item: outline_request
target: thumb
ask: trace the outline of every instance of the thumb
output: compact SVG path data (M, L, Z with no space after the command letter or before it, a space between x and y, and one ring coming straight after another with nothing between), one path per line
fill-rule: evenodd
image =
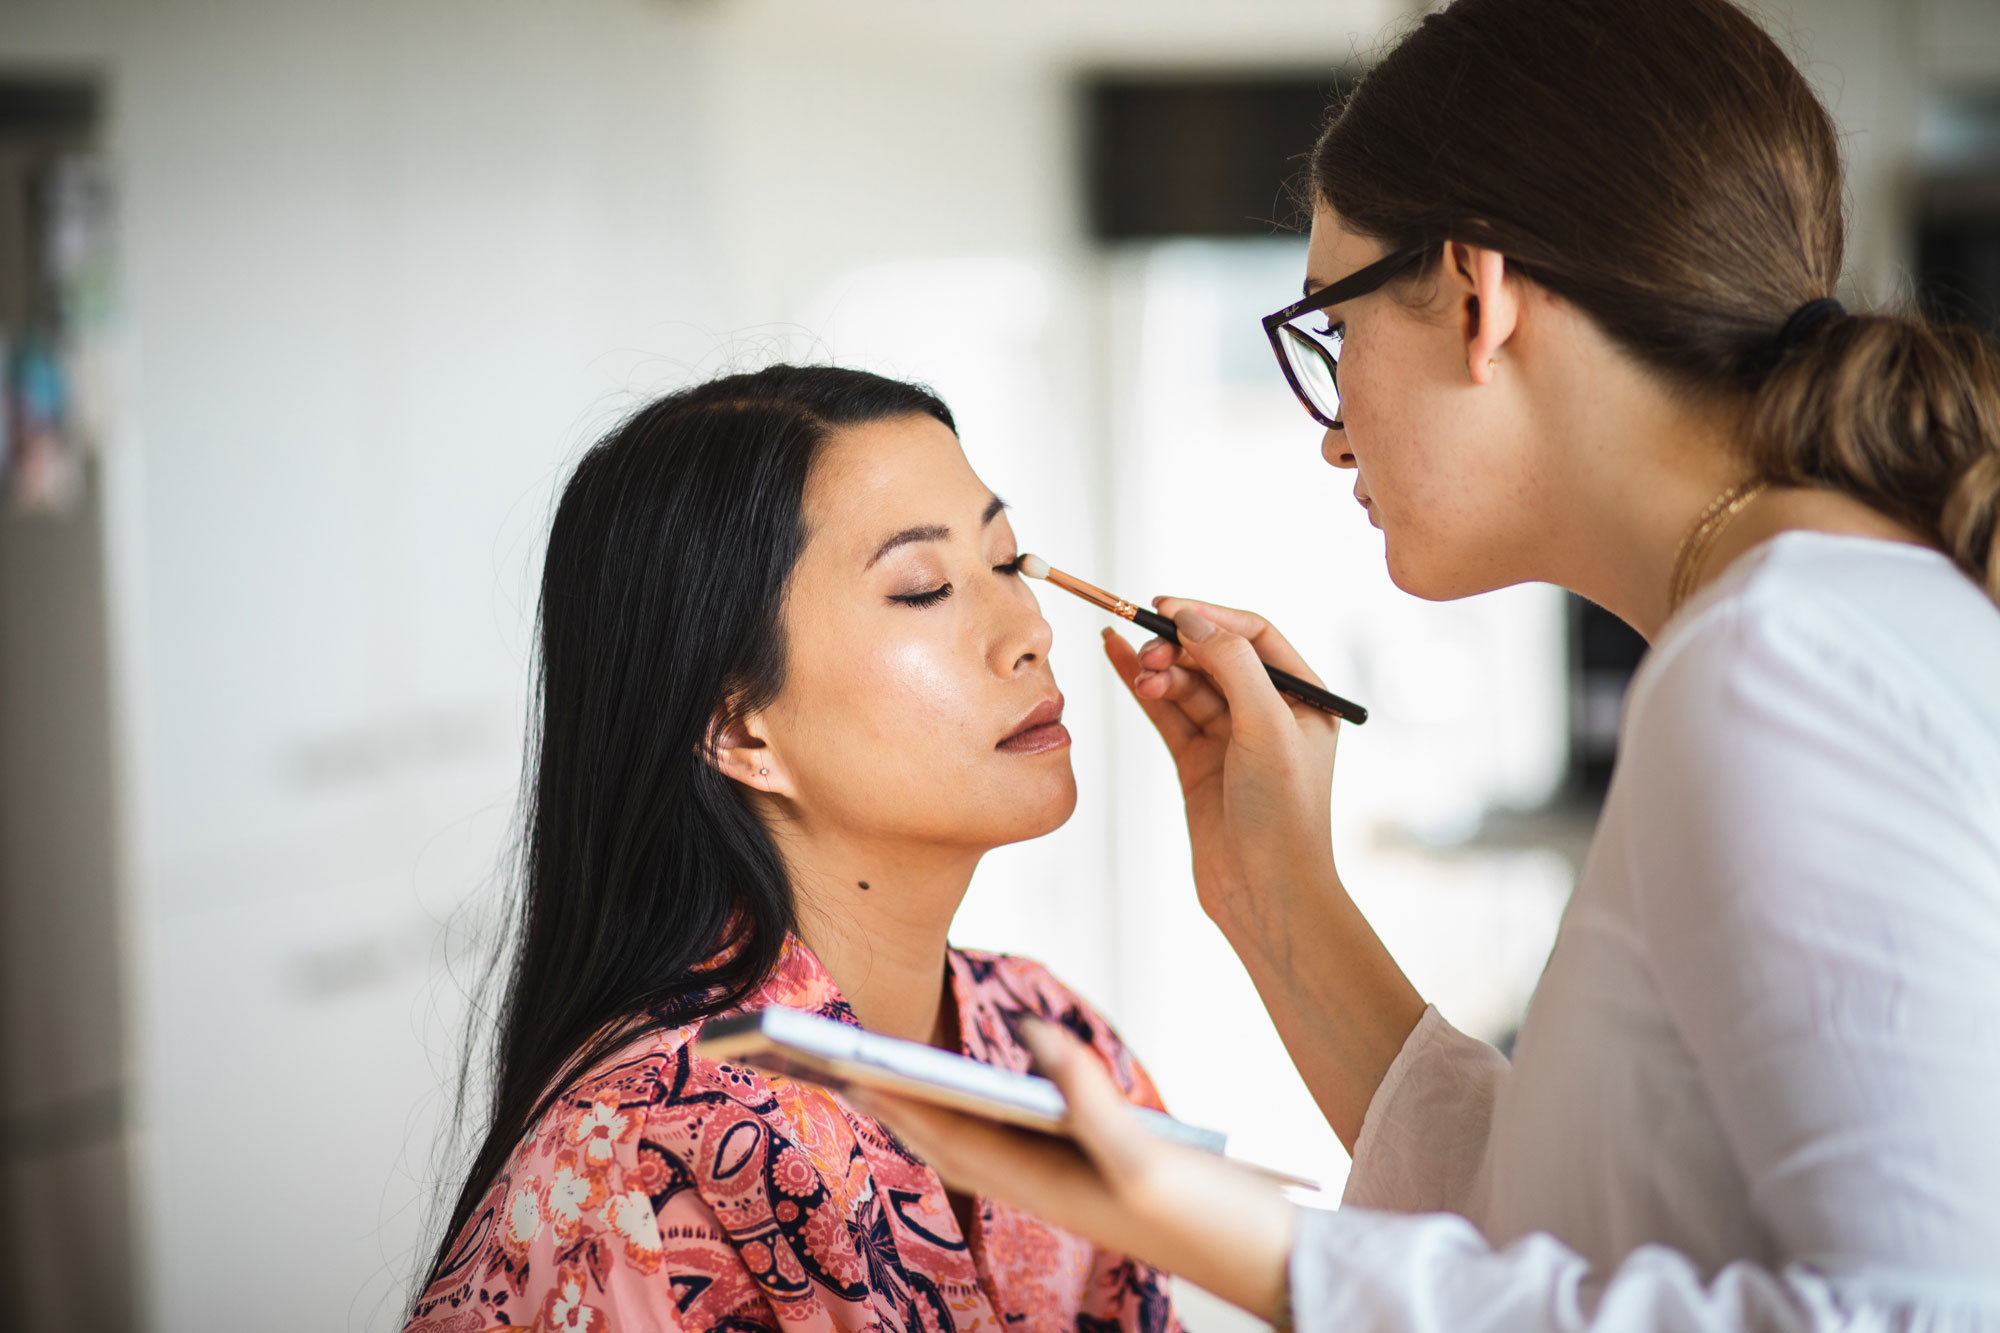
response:
M1221 692L1229 706L1232 731L1247 738L1262 735L1281 735L1295 723L1291 708L1275 686L1251 643L1241 635L1223 628L1197 610L1183 608L1174 619L1182 649Z
M1057 1085L1067 1102L1066 1125L1072 1138L1107 1177L1115 1180L1131 1174L1139 1164L1133 1149L1134 1131L1132 1107L1094 1052L1066 1030L1028 1015L1019 1024L1020 1037L1035 1059L1037 1070Z

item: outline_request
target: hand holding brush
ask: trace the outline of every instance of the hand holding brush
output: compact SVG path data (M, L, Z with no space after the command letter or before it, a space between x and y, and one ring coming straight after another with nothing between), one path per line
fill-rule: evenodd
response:
M1118 597L1053 567L1036 555L1023 553L1018 560L1018 568L1029 577L1047 581L1118 616L1131 621L1172 643L1180 643L1178 628L1172 619ZM1281 669L1265 665L1265 671L1279 691L1289 697L1331 715L1358 725L1367 721L1368 709Z

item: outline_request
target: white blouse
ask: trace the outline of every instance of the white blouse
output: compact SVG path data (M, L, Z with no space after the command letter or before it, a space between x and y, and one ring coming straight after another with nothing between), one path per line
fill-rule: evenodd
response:
M2000 1328L2000 610L1941 554L1876 540L1788 532L1739 559L1669 624L1632 684L1617 767L1595 841L1510 1062L1427 1011L1371 1101L1341 1210L1305 1213L1290 1264L1297 1327L1338 1330L1962 1328Z

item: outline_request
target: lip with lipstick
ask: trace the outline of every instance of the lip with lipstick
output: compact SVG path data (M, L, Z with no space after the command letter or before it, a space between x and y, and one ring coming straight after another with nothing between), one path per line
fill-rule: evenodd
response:
M1060 695L1039 704L1005 737L996 744L996 749L1017 754L1040 754L1069 745L1071 737L1061 722L1063 701Z

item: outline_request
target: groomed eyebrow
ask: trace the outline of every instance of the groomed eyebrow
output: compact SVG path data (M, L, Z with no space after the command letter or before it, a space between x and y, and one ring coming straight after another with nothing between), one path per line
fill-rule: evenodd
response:
M952 531L947 525L927 524L905 528L886 539L864 565L864 571L871 567L892 550L905 545L923 542L948 540ZM1006 502L996 495L991 497L982 515L981 526L987 525L1009 506Z
M1310 297L1330 284L1318 281L1309 276L1302 282L1302 297Z

